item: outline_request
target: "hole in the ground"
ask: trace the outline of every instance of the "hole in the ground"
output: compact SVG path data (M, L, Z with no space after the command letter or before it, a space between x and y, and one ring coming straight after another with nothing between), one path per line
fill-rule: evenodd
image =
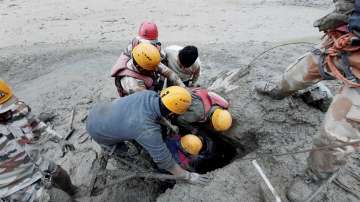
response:
M195 172L202 174L224 167L229 164L234 160L242 157L256 149L257 145L256 141L255 136L244 138L241 142L230 138L224 135L205 128L203 128L198 131L198 135L202 138L205 144L203 150L207 150L207 153L205 153L205 157L200 160L193 165Z
M194 166L194 171L198 173L203 174L215 170L220 169L231 163L236 159L238 159L253 151L257 148L257 143L255 134L244 134L241 140L233 139L221 134L212 131L205 128L199 128L198 135L208 140L206 147L211 147L210 154L205 158L197 162ZM120 195L130 200L136 192L140 192L148 196L150 201L152 201L167 190L173 188L176 182L171 180L162 181L154 179L135 178L124 181L124 182L108 188L110 189L121 186L123 191L128 190ZM98 178L96 183L98 187L92 194L93 197L103 193L104 189L102 189L117 180L114 178ZM142 158L142 162L136 162L141 164L152 163L148 156L147 158ZM180 134L188 134L188 131L180 129ZM153 187L150 189L147 187ZM121 190L117 191L121 193Z

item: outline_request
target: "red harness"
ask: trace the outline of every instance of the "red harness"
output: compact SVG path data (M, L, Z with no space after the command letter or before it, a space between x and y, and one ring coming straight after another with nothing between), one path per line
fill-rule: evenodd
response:
M210 115L212 106L219 106L224 109L228 109L229 105L229 102L219 95L213 92L209 92L208 90L201 88L193 88L192 91L196 95L200 97L204 107L204 114L201 121L199 122L205 122L207 121L207 117Z
M135 71L128 68L127 64L130 59L129 57L123 54L121 54L116 63L112 68L111 72L111 76L116 78L120 78L120 79L126 76L134 78L140 80L144 81L145 86L147 89L151 89L153 85L154 81L152 78L141 74ZM122 97L128 95L127 91L126 93L125 91L121 85L120 81L116 86L120 97Z

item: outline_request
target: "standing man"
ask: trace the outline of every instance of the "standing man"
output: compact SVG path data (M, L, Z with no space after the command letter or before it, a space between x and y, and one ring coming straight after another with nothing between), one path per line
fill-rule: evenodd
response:
M320 48L306 54L290 65L282 76L280 80L273 82L260 82L256 84L256 90L260 93L268 95L275 99L281 99L292 94L298 90L308 87L322 80L338 79L344 84L340 93L335 96L327 112L319 134L314 137L313 146L315 148L336 144L350 143L354 141L360 140L360 50L360 45L355 43L360 40L354 33L348 31L347 25L349 17L354 10L354 0L334 0L335 4L335 11L316 21L314 25L324 32L326 37ZM341 147L315 151L311 152L308 158L308 167L302 178L297 178L289 190L287 196L292 201L303 201L309 197L320 185L325 180L340 168L345 165L348 158L352 153L359 150L359 145L350 145L352 146Z
M120 97L126 96L139 91L146 90L151 90L158 91L162 89L162 86L160 82L162 77L166 78L172 85L184 87L184 84L176 73L166 66L160 62L160 53L158 49L154 46L150 44L146 43L141 43L132 50L132 57L130 58L124 55L120 56L116 64L113 66L111 76L115 78L115 83Z
M174 175L182 177L191 183L198 184L206 184L209 180L207 177L194 173L189 172L180 167L174 160L171 154L163 140L161 132L161 127L159 122L162 117L168 117L185 113L191 103L191 94L184 88L176 86L172 86L161 91L160 96L156 92L144 90L116 100L111 103L101 104L95 105L90 111L87 124L87 130L91 137L104 148L113 147L122 147L125 153L126 147L124 141L134 140L142 146L150 155L159 168L167 171Z
M65 170L58 165L40 155L40 143L44 143L51 138L61 142L59 143L64 147L71 146L60 138L57 133L34 116L31 111L30 107L13 95L13 93L9 86L2 80L0 80L0 159L0 201L17 201L21 202L44 201L73 201L70 196L75 194L76 188L72 183L69 176Z
M198 49L194 46L189 46L183 47L175 45L174 45L167 47L165 50L166 57L165 64L175 72L181 79L185 84L187 86L194 86L198 79L200 74L200 60L198 57Z

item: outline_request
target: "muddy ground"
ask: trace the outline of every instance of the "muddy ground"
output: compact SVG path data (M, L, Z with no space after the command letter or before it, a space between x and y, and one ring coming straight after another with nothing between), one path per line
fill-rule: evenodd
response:
M270 52L254 62L249 72L245 71L252 58L268 48L283 42L316 41L320 35L311 27L313 20L327 12L330 1L312 1L296 0L290 1L266 0L186 1L122 1L104 0L101 4L94 0L80 2L73 0L41 0L37 1L1 0L0 5L1 24L0 35L2 39L0 46L0 77L10 82L18 96L31 105L34 113L49 112L56 115L50 123L59 133L64 135L68 133L72 110L75 109L74 133L69 139L76 145L76 150L61 157L55 144L45 145L44 154L55 160L69 171L75 184L81 187L82 195L78 201L256 201L261 201L261 193L259 189L261 179L249 160L237 159L226 167L207 173L215 179L206 187L200 187L187 184L177 184L172 188L165 190L167 185L156 180L132 179L99 191L91 196L89 190L95 184L93 179L101 165L102 158L99 146L88 137L85 131L84 123L88 109L96 102L109 101L117 96L110 74L110 69L128 40L135 34L139 23L144 19L153 19L157 21L160 29L160 39L166 44L178 44L183 45L192 43L199 47L202 66L200 84L210 88L229 99L231 103L231 109L235 119L233 128L226 135L247 158L254 157L258 154L269 152L284 152L311 147L312 138L317 132L324 113L305 104L301 99L289 98L277 102L254 92L253 83L257 80L269 79L278 76L293 60L312 48L309 44L285 46ZM275 187L285 200L284 194L292 179L303 170L306 157L306 153L283 157L259 157L258 161ZM359 182L350 176L347 171L338 180L355 191L348 193L333 183L326 192L319 195L317 201L358 201L360 194ZM135 170L111 158L105 168L119 171L121 178ZM348 168L359 174L359 157L354 155ZM338 84L332 83L332 88L336 91ZM111 183L114 179L108 177L106 182ZM136 165L147 166L142 161Z

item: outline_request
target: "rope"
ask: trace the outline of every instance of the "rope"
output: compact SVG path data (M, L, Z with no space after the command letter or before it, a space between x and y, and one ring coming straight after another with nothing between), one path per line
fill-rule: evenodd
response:
M360 47L360 46L348 46L351 42L351 40L354 35L351 33L345 34L339 37L337 32L329 32L327 35L331 38L333 43L331 47L329 49L329 53L326 58L326 61L330 70L334 77L335 77L346 84L350 86L359 88L360 87L360 83L356 83L345 78L334 63L334 59L338 56L340 52L344 51L346 52L350 52L359 51Z
M289 42L291 43L286 43L274 46L262 52L253 58L247 66L246 69L252 68L251 67L255 61L265 54L277 48L290 45L305 44L314 46L317 45L317 44L309 42Z

